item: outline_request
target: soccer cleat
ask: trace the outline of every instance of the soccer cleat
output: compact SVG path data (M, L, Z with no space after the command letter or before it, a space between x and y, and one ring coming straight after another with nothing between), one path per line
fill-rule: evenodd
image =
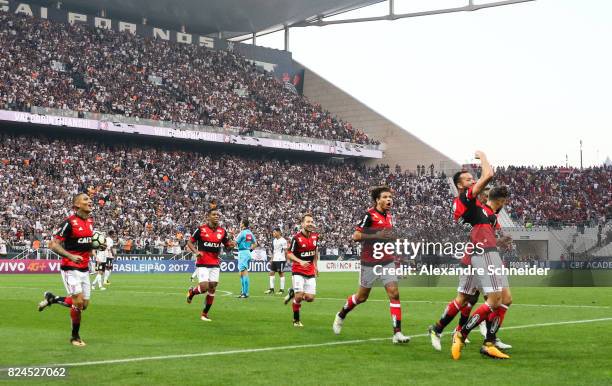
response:
M430 326L428 330L433 348L438 351L441 351L441 335L435 331L434 327Z
M479 328L481 334L485 339L487 336L487 330L486 323L484 322L482 323L480 323Z
M407 343L410 341L410 337L403 335L404 334L400 331L399 331L395 333L392 338L393 344L400 344Z
M110 286L111 282L107 280L105 280L103 284L108 286L109 284Z
M512 345L507 344L503 342L498 338L496 338L494 343L495 347L496 347L501 350L505 350L512 349Z
M295 295L295 291L293 289L289 289L288 293L287 294L284 298L284 303L285 305L289 303L289 301L291 301Z
M38 312L43 311L46 307L50 307L53 303L53 300L55 296L50 292L45 292L44 294L44 298L38 305Z
M213 320L211 319L210 319L206 313L202 313L200 319L203 321L210 322Z
M459 330L454 330L453 334L451 336L451 345L454 338L454 334ZM464 341L465 344L468 344L472 342L466 337Z
M294 320L293 322L293 326L296 327L303 327L303 325L301 321L297 320L298 321Z
M99 287L99 290L103 291L107 289L104 287Z
M451 349L451 355L454 360L459 360L461 356L461 352L463 348L465 345L465 338L460 331L456 331L453 335L453 341Z
M277 293L282 295L283 293L284 295L284 290L282 289L280 289Z
M77 337L73 337L72 339L71 337L70 343L74 346L78 347L82 347L86 346L86 344L81 338Z
M511 357L510 356L502 352L497 348L493 342L485 342L481 348L480 353L486 356L496 359L508 359Z
M244 294L240 294L240 295L236 297L240 299L245 299L249 297L248 295Z
M342 332L341 331L343 325L344 319L339 316L339 314L336 314L332 327L335 334L338 335Z
M187 296L186 300L188 304L192 304L191 303L194 295L193 290L195 288L191 287L188 290Z
M266 291L263 293L267 295L274 294L274 289L271 288Z

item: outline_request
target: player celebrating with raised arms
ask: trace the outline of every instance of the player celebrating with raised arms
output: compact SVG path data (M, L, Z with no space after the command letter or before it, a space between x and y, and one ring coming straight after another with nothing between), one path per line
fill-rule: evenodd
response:
M241 293L237 298L248 298L249 294L250 280L248 273L248 269L251 258L251 250L255 247L257 242L255 236L249 228L250 223L248 219L242 219L240 225L241 231L236 239L236 243L238 248L238 266L241 284Z
M314 232L315 228L314 219L312 215L308 213L301 218L301 228L299 232L295 234L291 240L289 248L286 253L287 259L292 261L292 286L284 300L285 305L293 299L292 305L293 313L293 323L294 327L303 327L300 317L301 301L312 302L315 300L316 288L317 264L319 260L318 244L319 234Z
M407 343L411 340L401 332L401 321L402 317L397 276L391 274L388 270L395 267L395 260L393 255L385 253L377 259L374 255L374 243L396 240L392 230L393 226L390 210L393 200L390 188L385 185L371 189L371 196L374 206L366 211L362 218L353 235L353 241L362 242L360 285L356 293L349 296L345 304L336 316L332 326L335 334L340 334L345 319L348 313L358 305L366 301L375 282L381 280L385 288L390 301L390 311L392 319L393 335L393 343Z
M49 248L62 257L60 268L62 280L69 296L64 297L56 296L49 292L45 292L44 299L38 305L39 312L54 304L59 304L69 308L72 322L72 334L70 342L73 346L81 347L86 345L79 335L82 312L88 307L91 289L89 275L89 262L92 251L92 237L94 236L93 221L91 217L92 207L92 200L86 193L79 193L73 199L72 205L75 213L68 217L54 233L54 237L49 244ZM101 245L99 249L104 249L105 245Z
M201 294L207 293L205 304L201 316L201 320L208 322L212 320L207 316L213 303L217 286L219 281L220 267L220 253L223 246L227 248L233 248L236 244L228 238L228 234L226 230L219 226L220 213L214 206L207 211L207 223L197 228L193 233L187 244L188 248L197 255L196 270L199 286L189 288L187 296L187 303L191 303L194 296Z

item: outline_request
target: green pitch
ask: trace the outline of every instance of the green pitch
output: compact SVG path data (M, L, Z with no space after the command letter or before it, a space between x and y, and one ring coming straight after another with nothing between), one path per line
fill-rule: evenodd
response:
M291 307L283 305L280 297L262 295L267 288L267 274L251 274L252 298L244 300L234 298L240 287L238 274L222 274L219 291L210 314L213 323L199 321L203 296L196 297L191 305L185 303L185 293L189 285L188 274L112 275L112 284L106 292L93 292L91 307L83 315L81 335L89 346L80 349L69 345L70 321L68 309L57 304L39 313L35 308L45 289L64 295L59 275L4 275L0 277L0 307L2 311L0 334L0 367L73 363L66 380L28 380L22 383L147 385L160 384L184 385L217 384L377 384L514 384L518 385L609 384L612 377L612 288L513 288L514 301L499 336L514 346L507 361L497 361L481 357L478 352L480 336L477 330L471 336L473 343L465 348L463 358L457 362L450 360L450 336L443 337L443 352L434 352L426 335L427 326L439 317L445 305L454 295L454 288L401 287L404 332L414 337L408 345L398 346L390 342L391 330L388 303L382 288L375 288L370 301L361 305L348 316L341 336L335 336L330 329L334 315L356 287L357 274L325 273L318 278L318 300L302 307L303 329L293 328ZM5 371L0 373L0 383L8 383ZM135 359L131 362L119 362L123 359Z

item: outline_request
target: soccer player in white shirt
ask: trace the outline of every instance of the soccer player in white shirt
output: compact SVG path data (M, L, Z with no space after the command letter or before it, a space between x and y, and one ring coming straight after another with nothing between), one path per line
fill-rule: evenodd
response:
M107 247L106 249L107 257L105 269L104 274L104 285L109 285L110 283L109 278L111 273L113 269L113 262L116 255L116 249L114 246L114 242L113 238L115 235L114 229L108 232L106 239L106 243Z
M272 259L270 263L270 270L269 277L270 285L269 289L264 294L274 294L275 282L275 273L278 272L280 279L280 288L278 293L280 294L284 293L285 280L284 269L286 262L287 241L282 236L280 228L276 227L273 231L273 252Z

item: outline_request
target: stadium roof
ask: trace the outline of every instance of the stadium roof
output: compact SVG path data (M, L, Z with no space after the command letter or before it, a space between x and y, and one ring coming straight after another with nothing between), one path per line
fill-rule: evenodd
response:
M349 11L384 1L385 0L96 0L61 0L62 8L72 11L99 16L102 9L108 18L140 23L143 17L147 17L147 24L180 31L182 25L186 26L186 32L202 34L212 34L224 31L224 37L232 37L278 28L319 17L329 16ZM59 2L56 0L30 0L29 2L52 7Z

